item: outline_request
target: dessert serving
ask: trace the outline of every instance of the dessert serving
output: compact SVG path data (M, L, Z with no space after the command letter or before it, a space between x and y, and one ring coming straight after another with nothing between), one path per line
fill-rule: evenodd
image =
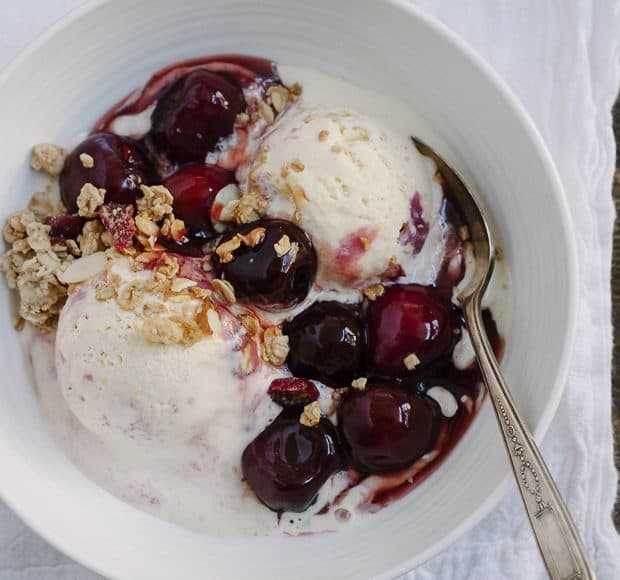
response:
M204 532L231 535L295 534L337 530L362 521L409 491L436 469L466 431L485 395L455 294L467 278L472 251L468 231L434 162L419 152L410 137L425 123L404 104L316 71L240 55L219 55L174 64L154 74L145 85L108 110L78 144L34 144L31 165L50 179L44 191L34 193L26 208L9 216L3 232L8 248L0 261L8 283L18 293L16 323L32 361L41 409L63 450L89 477L128 503L170 521ZM508 318L508 284L501 260L486 303L485 323L497 357L501 357Z

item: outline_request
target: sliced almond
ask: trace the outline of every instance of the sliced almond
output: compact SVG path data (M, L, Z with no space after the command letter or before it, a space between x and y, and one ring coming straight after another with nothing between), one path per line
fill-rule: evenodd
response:
M274 244L274 249L277 257L282 257L288 253L291 249L291 243L290 239L288 235L284 234L279 241Z
M249 247L255 247L261 243L264 239L265 235L265 228L259 227L255 228L245 235L237 234L243 244Z
M220 279L214 279L212 283L215 291L220 298L227 304L232 304L236 303L236 298L233 286L228 281Z
M58 280L64 284L68 284L81 282L90 279L104 270L106 263L106 256L104 252L96 252L88 256L79 258L74 261L62 272L57 275Z
M170 288L172 292L178 293L182 292L187 289L192 287L197 286L197 282L193 280L186 278L180 277L176 277L172 280Z
M219 245L216 249L216 253L219 258L221 263L228 263L234 261L234 251L240 247L242 242L241 237L237 234L227 241Z

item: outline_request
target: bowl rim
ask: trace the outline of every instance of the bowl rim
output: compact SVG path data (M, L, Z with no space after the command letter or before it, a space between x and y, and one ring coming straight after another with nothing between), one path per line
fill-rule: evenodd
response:
M530 141L552 184L549 194L556 198L567 257L567 295L568 309L566 323L567 330L562 341L561 355L554 382L550 391L548 402L533 434L535 441L539 444L546 434L555 415L565 388L576 335L579 303L579 275L577 247L572 218L567 197L558 171L542 136L523 104L500 74L464 39L440 20L409 0L381 0L384 4L391 5L407 15L420 21L460 53L487 78L497 91L499 96L514 115ZM496 507L505 496L513 484L513 476L507 462L505 476L483 503L440 540L422 552L374 577L387 580L409 572L441 552L475 526ZM120 571L108 562L87 560L79 553L79 548L73 544L53 535L39 524L35 513L30 511L27 502L5 492L0 479L0 497L27 526L52 546L76 562L101 575L116 577ZM0 91L10 77L32 54L55 36L90 12L114 0L86 0L53 23L37 37L26 44L0 71Z

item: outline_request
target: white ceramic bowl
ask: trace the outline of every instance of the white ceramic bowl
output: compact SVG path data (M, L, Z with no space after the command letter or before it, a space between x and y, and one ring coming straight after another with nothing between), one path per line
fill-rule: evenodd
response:
M562 391L575 325L576 297L576 265L572 230L559 179L546 149L522 107L499 78L457 37L404 1L262 0L114 0L92 3L70 15L30 47L0 78L0 149L1 217L24 205L36 182L27 165L31 144L41 141L67 142L88 127L107 108L161 66L180 59L209 53L242 52L266 56L285 63L310 65L364 86L379 87L408 103L426 117L459 158L451 159L479 189L501 235L512 277L514 317L503 370L525 419L539 439L548 427ZM204 578L349 578L388 577L407 570L447 546L497 504L509 484L505 453L488 403L456 449L439 470L403 500L377 514L370 524L335 535L274 539L224 539L192 533L131 508L92 483L71 464L52 441L36 407L29 366L11 326L9 293L4 283L0 285L0 330L2 334L0 402L0 489L4 498L32 528L66 553L107 576L137 579Z

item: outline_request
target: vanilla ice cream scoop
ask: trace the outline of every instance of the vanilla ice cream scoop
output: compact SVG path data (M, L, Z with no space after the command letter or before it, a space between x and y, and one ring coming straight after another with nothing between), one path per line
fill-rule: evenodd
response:
M258 191L269 201L267 215L296 221L312 238L320 257L317 283L324 288L336 288L341 285L360 286L386 278L418 252L429 222L437 212L442 195L440 186L432 180L436 170L433 163L419 154L410 139L398 134L380 122L343 109L332 110L320 107L305 108L299 107L286 113L266 136L253 162L239 171L241 190Z
M235 317L223 309L208 310L208 319L212 334L203 336L193 344L169 343L174 337L162 337L163 343L150 341L147 337L154 332L167 332L166 321L192 319L202 302L190 295L165 296L146 289L153 277L150 271L133 272L126 259L116 259L107 273L108 279L116 277L118 298L101 299L102 278L88 282L70 296L60 316L56 345L56 367L63 394L71 410L83 425L100 436L139 440L187 440L200 435L215 449L225 450L245 439L254 421L265 421L265 417L252 417L256 401L265 393L274 369L261 361L254 339L247 336Z

